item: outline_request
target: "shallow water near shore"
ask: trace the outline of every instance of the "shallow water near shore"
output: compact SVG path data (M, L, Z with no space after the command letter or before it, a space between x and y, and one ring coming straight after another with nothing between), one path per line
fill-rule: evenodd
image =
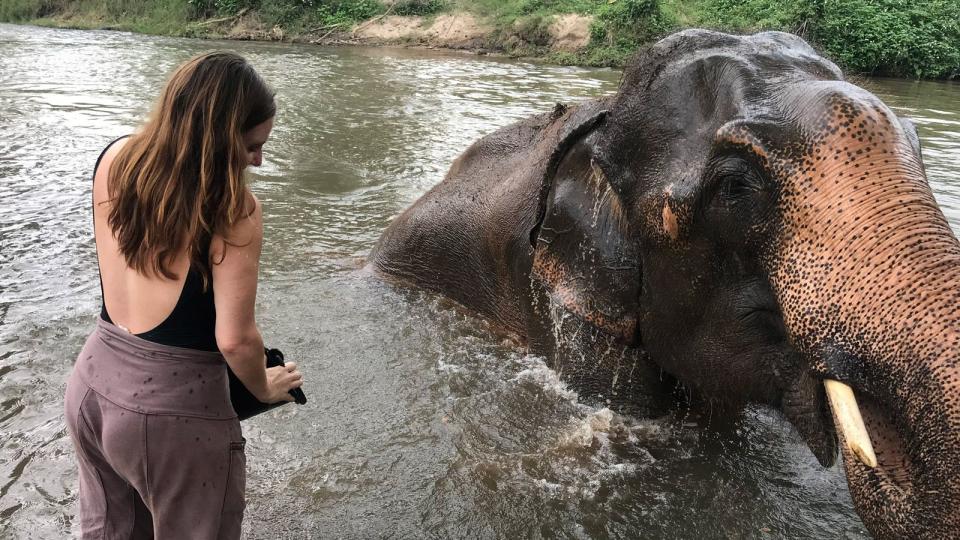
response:
M545 364L495 337L486 325L428 294L392 286L356 270L388 221L441 179L452 160L475 139L525 116L616 90L617 71L560 67L416 50L312 47L290 44L200 41L109 32L58 30L0 24L0 365L0 538L58 538L77 534L77 483L73 452L62 419L62 393L74 359L99 311L99 288L91 228L90 175L98 153L112 139L134 130L172 68L195 53L219 47L245 54L277 91L280 110L263 166L252 175L252 186L266 209L258 316L266 341L300 364L307 378L307 406L286 406L244 423L248 460L246 538L868 538L849 498L841 468L822 469L786 421L766 409L752 408L733 420L695 409L649 418L626 415L578 398ZM954 230L960 230L960 84L873 79L859 82L919 127L929 181Z

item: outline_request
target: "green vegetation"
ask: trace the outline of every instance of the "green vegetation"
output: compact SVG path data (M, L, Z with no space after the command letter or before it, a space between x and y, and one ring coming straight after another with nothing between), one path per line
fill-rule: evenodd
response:
M188 22L194 18L194 9L184 0L0 0L0 21L13 22L28 22L59 26L63 20L70 20L70 27L87 28L112 28L144 33L181 35Z
M487 40L487 47L517 56L538 56L557 62L593 65L620 65L639 48L672 31L688 27L704 27L739 33L763 30L780 30L798 33L846 69L858 73L919 78L960 78L960 0L685 0L0 0L0 21L21 22L90 28L115 28L153 34L211 36L217 19L232 20L239 12L255 14L260 25L280 31L265 37L324 36L347 30L359 22L383 15L433 16L445 12L470 12L495 28ZM552 50L550 28L558 15L574 13L592 17L589 45L576 52L560 53Z
M596 16L591 28L591 42L583 54L588 64L617 65L636 51L643 44L652 42L678 27L673 16L665 12L657 0L621 0L614 3L608 3L597 10Z
M347 29L359 22L381 14L386 10L385 6L377 0L185 0L193 5L197 19L228 17L246 10L251 10L257 13L261 21L268 27L278 27L284 30L283 35L292 35L319 30Z
M798 0L788 3L771 0L701 0L699 25L732 31L743 32L768 29L789 31L801 34L844 68L860 73L920 78L955 78L960 76L960 3L956 0Z
M429 16L446 10L450 5L444 0L397 0L393 5L391 13L404 16Z

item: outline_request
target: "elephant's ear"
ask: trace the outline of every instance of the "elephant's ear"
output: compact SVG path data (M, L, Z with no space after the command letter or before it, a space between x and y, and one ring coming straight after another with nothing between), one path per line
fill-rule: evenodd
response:
M562 139L547 165L541 190L539 219L531 232L531 241L534 249L532 275L533 282L541 284L553 307L559 307L622 342L633 343L636 339L636 332L641 275L639 250L632 237L620 198L610 183L598 157L597 142L601 137L598 127L602 125L604 117L602 113L577 125Z

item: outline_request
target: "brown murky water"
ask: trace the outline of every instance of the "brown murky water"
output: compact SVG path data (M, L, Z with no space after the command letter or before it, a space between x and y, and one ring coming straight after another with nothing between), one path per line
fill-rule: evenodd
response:
M618 72L557 67L415 51L325 48L260 43L213 42L0 25L0 384L0 538L56 538L76 534L76 477L72 451L62 420L62 393L72 362L100 306L90 219L90 172L97 154L110 139L134 130L171 68L193 54L213 48L234 49L247 56L277 89L281 108L274 135L253 184L266 209L266 237L258 314L267 341L301 363L308 379L308 406L288 406L244 424L249 460L247 538L863 538L867 536L851 505L840 468L822 470L786 422L765 409L751 409L738 419L710 418L706 413L678 413L655 419L622 416L580 399L540 359L526 356L491 337L483 322L466 317L434 297L357 276L352 270L390 219L441 178L452 159L478 136L550 106L614 91ZM930 180L955 229L960 229L960 84L874 80L863 83L919 126Z

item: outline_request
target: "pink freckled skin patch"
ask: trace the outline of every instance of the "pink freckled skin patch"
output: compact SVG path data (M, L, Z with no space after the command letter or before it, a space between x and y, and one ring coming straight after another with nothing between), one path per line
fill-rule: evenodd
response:
M679 229L676 215L674 213L670 207L668 202L665 201L662 213L663 228L668 235L672 240L676 240L679 235Z

